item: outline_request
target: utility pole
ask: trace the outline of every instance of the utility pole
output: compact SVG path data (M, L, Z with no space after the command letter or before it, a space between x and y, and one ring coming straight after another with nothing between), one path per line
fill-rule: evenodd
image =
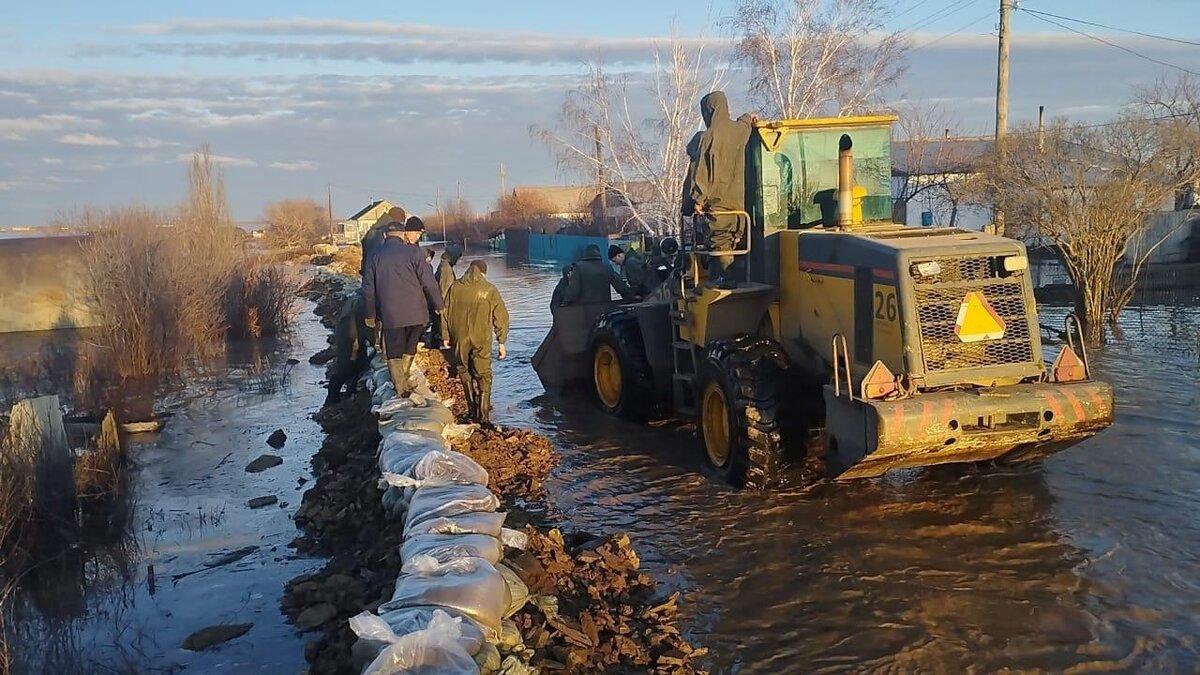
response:
M440 187L436 189L435 196L435 207L436 213L440 216L444 243L446 240L446 227L445 214L440 205Z
M1045 128L1044 119L1045 105L1039 105L1038 122L1038 146L1039 152L1044 152L1044 136Z
M327 197L328 219L328 223L330 242L333 245L334 241L333 214L332 207L331 184L327 183Z
M1009 60L1010 53L1009 34L1011 13L1016 0L1000 0L1000 19L998 35L998 60L996 106L995 143L997 152L1003 152L1003 142L1007 132L1008 120ZM1003 214L998 208L995 213L995 222L996 234L1003 236L1005 231Z
M499 166L499 173L500 193L499 195L500 199L504 199L506 191L505 188L505 172L504 163L500 161Z
M594 159L597 169L597 183L599 194L601 211L598 218L595 218L597 226L601 226L605 217L607 216L607 191L605 183L605 172L603 162L601 139L600 130L597 124L593 128L595 158Z

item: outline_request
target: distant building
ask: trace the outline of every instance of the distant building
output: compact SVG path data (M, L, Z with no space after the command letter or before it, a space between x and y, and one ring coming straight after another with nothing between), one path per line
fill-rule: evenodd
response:
M625 196L620 190L609 188L604 195L596 185L583 186L535 186L517 187L512 190L512 203L519 209L524 209L558 222L558 229L574 231L582 228L591 231L607 233L615 233L640 230L636 209L631 204L630 199L637 199L636 195ZM631 184L630 191L642 186Z
M974 230L982 230L984 226L992 222L992 210L990 206L970 203L954 198L953 193L958 186L977 171L978 164L992 152L995 141L985 138L947 136L942 138L902 140L892 142L892 190L894 198L893 218L897 222L912 226L951 226Z
M341 244L351 244L358 243L370 228L374 225L395 205L387 200L374 200L349 218L338 222L335 227L334 236L334 243Z

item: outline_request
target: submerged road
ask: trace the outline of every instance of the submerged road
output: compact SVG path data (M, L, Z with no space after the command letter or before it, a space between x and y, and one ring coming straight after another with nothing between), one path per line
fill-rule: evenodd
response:
M762 494L732 491L705 471L702 454L688 427L644 427L602 415L585 401L563 401L545 395L529 361L550 324L548 301L559 272L553 268L507 267L501 257L490 257L490 278L500 288L513 317L508 362L497 362L496 421L535 429L551 437L565 458L547 487L555 504L579 529L628 532L650 570L683 592L685 622L697 642L713 650L713 672L744 673L855 671L918 672L987 672L1000 670L1200 672L1200 446L1200 386L1194 345L1200 314L1195 308L1169 312L1192 342L1191 348L1165 349L1138 344L1136 324L1126 332L1131 344L1093 354L1096 371L1116 386L1117 423L1099 436L1042 462L1004 468L963 466L904 472L880 479Z

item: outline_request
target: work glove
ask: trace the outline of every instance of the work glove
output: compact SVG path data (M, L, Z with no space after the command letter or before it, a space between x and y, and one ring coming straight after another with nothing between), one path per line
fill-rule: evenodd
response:
M374 317L368 317L363 320L365 324L368 328L375 329L378 327L378 320Z
M505 344L501 343L498 347L498 359L503 360L507 357L507 352Z

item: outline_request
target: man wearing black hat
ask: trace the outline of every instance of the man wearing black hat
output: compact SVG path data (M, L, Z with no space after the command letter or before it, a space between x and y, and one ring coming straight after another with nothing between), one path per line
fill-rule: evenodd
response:
M608 253L609 258L616 266L620 268L628 285L634 294L640 297L644 297L650 294L658 284L652 282L645 258L639 253L631 249L627 251L616 245L610 245Z
M413 215L404 223L393 223L387 227L386 238L377 251L367 262L363 282L366 323L370 328L381 324L388 367L398 395L407 396L411 391L409 375L420 337L429 321L430 311L441 312L444 308L444 301L434 278L433 272L418 244L424 232L423 222Z
M578 304L607 302L611 300L610 286L618 292L624 300L636 299L636 295L621 277L608 263L601 259L600 248L593 243L586 247L583 258L576 262L569 277L567 287L562 299L564 304Z

